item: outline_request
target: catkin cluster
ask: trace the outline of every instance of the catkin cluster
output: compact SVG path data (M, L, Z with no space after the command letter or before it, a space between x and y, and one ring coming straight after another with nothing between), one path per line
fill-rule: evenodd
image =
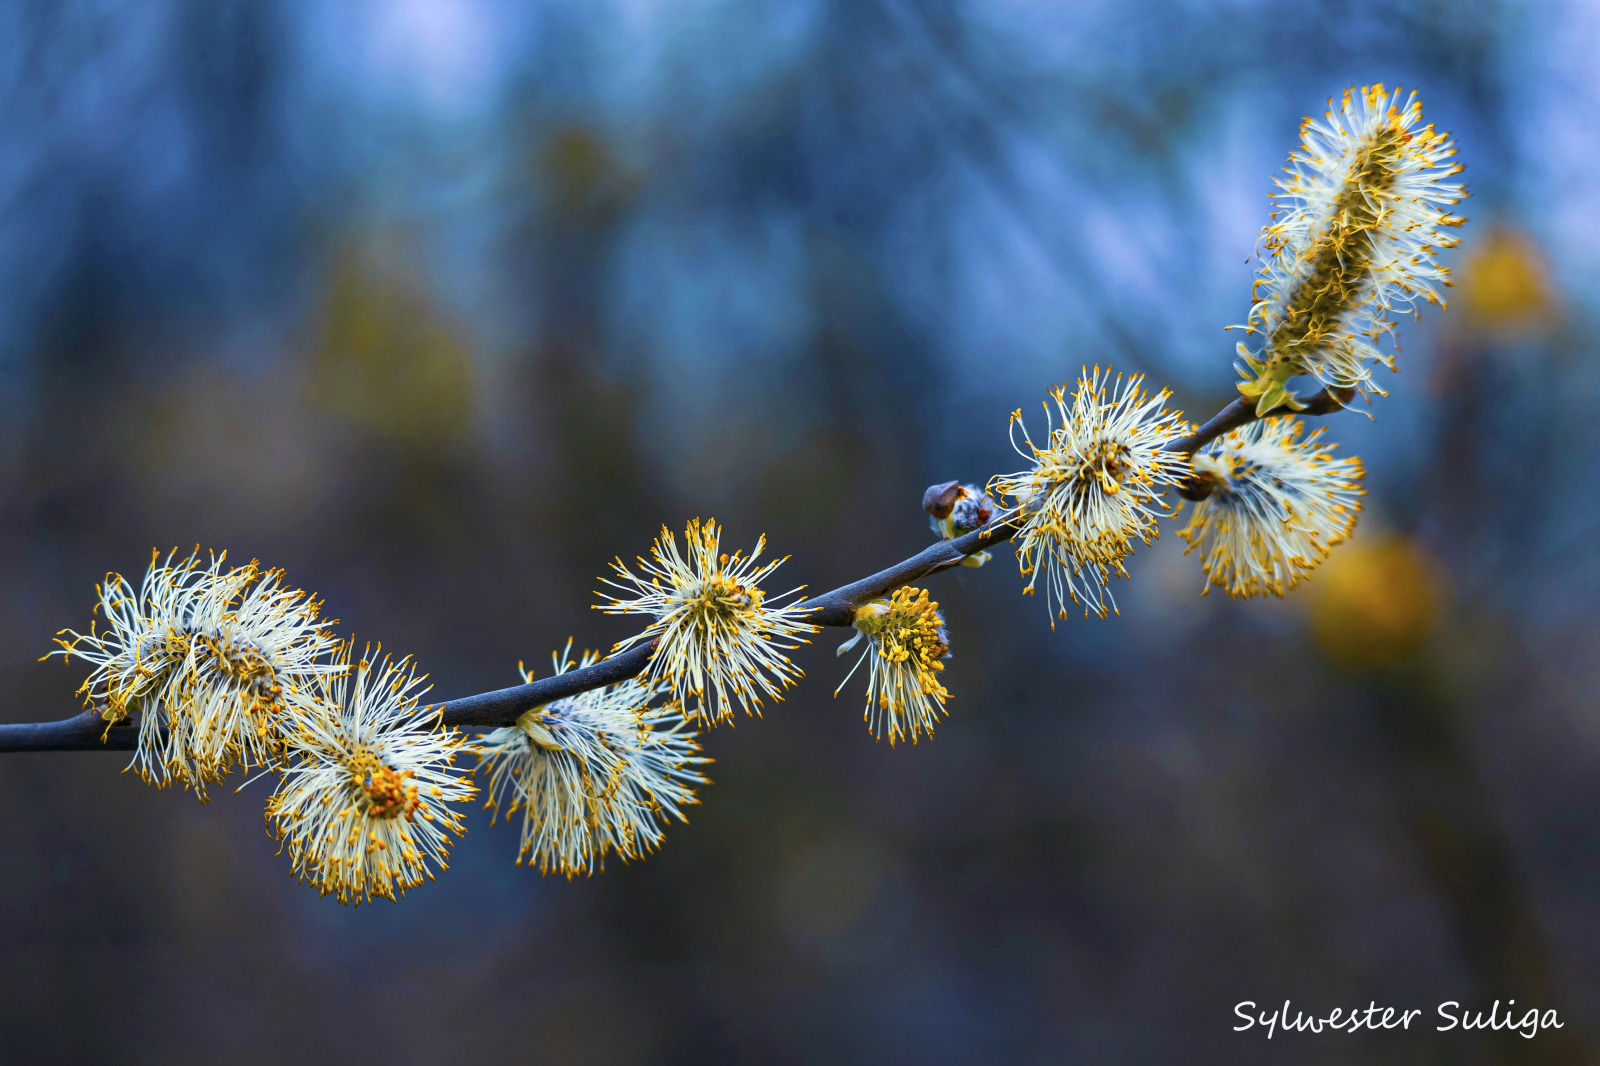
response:
M63 630L52 653L93 665L79 695L112 727L137 719L138 740L130 768L157 788L179 783L207 800L207 787L236 770L260 769L278 780L266 803L267 831L284 846L297 877L345 905L399 897L447 867L450 847L466 831L460 805L476 796L473 766L457 765L458 756L477 755L489 778L490 803L524 813L522 856L562 873L591 872L611 852L627 860L653 849L662 837L661 822L695 801L692 786L703 782L698 744L675 710L660 706L658 685L632 680L527 710L515 725L473 741L440 723L439 707L422 704L426 681L409 657L398 659L334 636L314 597L285 585L282 572L227 565L225 552L202 561L198 550L185 559L156 554L138 586L113 573L98 588L97 618L87 633ZM565 652L555 663L558 674L571 665Z
M596 609L649 619L644 629L612 650L650 653L640 676L580 686L577 694L527 708L514 723L472 740L443 725L411 660L356 651L319 618L320 603L254 562L230 569L223 556L155 557L138 587L114 574L99 588L98 620L86 635L63 630L56 653L92 665L80 694L112 726L137 718L138 740L132 767L150 784L182 784L198 794L233 770L259 768L277 778L266 816L299 877L345 904L399 896L444 868L477 772L486 776L487 807L521 822L517 862L570 877L651 852L706 782L697 730L756 714L804 676L788 655L834 617L798 593L763 587L786 559L763 560L764 537L749 551L723 552L721 526L696 519L687 525L683 550L667 527L634 567L617 560ZM1316 382L1320 413L1378 393L1370 368L1395 361L1378 343L1395 329L1390 314L1437 298L1449 272L1433 258L1462 220L1446 212L1464 197L1448 136L1422 124L1418 100L1377 86L1347 93L1318 123L1307 119L1267 228L1247 329L1257 346L1238 345L1242 380L1227 432L1198 430L1167 405L1172 394L1098 366L1048 393L1042 429L1013 414L1010 440L1026 465L980 486L951 481L928 488L923 501L936 537L956 546L940 565L845 587L853 630L838 654L861 649L845 683L866 663L865 721L873 737L914 743L931 735L951 696L942 679L952 643L939 603L911 583L943 565L982 566L996 543L1012 538L1026 595L1041 592L1052 628L1076 609L1103 619L1117 610L1111 582L1128 577L1127 560L1193 501L1179 535L1200 555L1203 585L1239 597L1282 594L1305 579L1356 524L1364 468L1293 416L1309 404L1293 387L1298 378ZM601 658L591 651L574 664L570 645L553 658L554 673L582 678Z

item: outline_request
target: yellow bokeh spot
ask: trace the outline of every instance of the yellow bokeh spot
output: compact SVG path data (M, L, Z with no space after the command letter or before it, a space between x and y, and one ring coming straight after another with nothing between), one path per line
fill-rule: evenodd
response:
M1458 304L1468 328L1508 332L1544 329L1553 321L1556 308L1544 259L1531 236L1513 229L1499 226L1478 243L1457 274Z
M318 405L382 437L428 450L460 445L470 434L475 403L471 338L440 309L422 279L410 267L404 240L372 240L370 246L346 250L332 270L314 348L312 394Z
M1325 568L1325 572L1311 587L1318 591L1312 602L1312 632L1319 645L1336 663L1350 669L1371 669L1391 665L1414 653L1436 626L1444 600L1444 578L1437 564L1411 541L1397 537L1375 543L1355 544L1333 554Z
M625 183L625 175L606 140L597 131L578 125L568 125L554 132L538 157L536 165L541 184L549 193L560 216L568 225L606 213Z

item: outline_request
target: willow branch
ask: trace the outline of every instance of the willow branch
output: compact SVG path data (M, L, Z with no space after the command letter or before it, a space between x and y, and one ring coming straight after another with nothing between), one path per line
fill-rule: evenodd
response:
M512 725L528 709L631 678L645 671L654 651L653 643L643 643L592 665L524 684L465 697L436 705L442 725L478 730ZM1000 514L988 526L957 538L936 542L915 555L878 572L807 601L810 622L819 626L844 627L852 626L857 608L898 588L958 565L965 557L1011 539L1022 526L1014 511ZM47 751L132 751L137 737L136 718L108 728L97 708L91 708L69 719L42 723L0 724L0 752ZM1259 417L1245 398L1235 399L1192 434L1168 445L1169 450L1190 454L1225 433L1263 417L1293 414L1320 415L1342 410L1351 396L1325 389L1306 400L1304 409L1297 412L1281 407ZM1209 489L1193 481L1178 490L1189 498L1203 498Z
M653 645L640 645L589 666L522 685L451 701L441 706L441 720L445 725L475 728L512 725L520 714L533 707L630 678L644 671L653 653ZM936 542L917 554L890 567L807 601L810 622L820 626L847 627L853 624L855 611L861 604L921 578L959 564L964 557L1010 539L1017 527L1004 519L956 539Z
M625 680L641 673L647 666L654 651L654 642L647 642L586 667L547 677L526 684L457 699L441 705L439 711L443 725L471 728L511 726L522 713L534 707Z
M475 730L513 725L522 713L532 708L631 678L646 670L655 647L648 642L585 667L519 685L446 702L436 707L443 725ZM848 628L859 605L911 582L959 564L963 557L1010 539L1017 527L1004 517L985 528L951 540L936 542L914 556L872 575L843 586L807 602L812 624ZM0 753L26 751L126 751L134 749L138 731L134 719L108 729L97 708L91 708L69 719L46 723L0 724Z
M130 751L135 748L138 732L136 715L109 729L99 707L91 707L68 719L48 722L0 724L0 752L57 751Z
M1257 414L1254 405L1242 396L1235 399L1190 435L1168 444L1166 450L1192 455L1207 443L1233 430L1262 418L1294 415L1317 416L1344 410L1354 395L1353 389L1325 388L1303 401L1302 409L1296 410L1283 405L1263 414ZM1179 495L1191 501L1204 500L1216 490L1216 482L1206 477L1192 477L1176 488Z
M1167 445L1166 450L1192 454L1209 442L1233 430L1261 418L1293 415L1316 416L1329 414L1346 409L1349 400L1353 398L1353 389L1324 389L1303 401L1304 407L1298 411L1287 407L1279 407L1260 415L1255 412L1254 405L1242 396L1235 399L1190 435Z

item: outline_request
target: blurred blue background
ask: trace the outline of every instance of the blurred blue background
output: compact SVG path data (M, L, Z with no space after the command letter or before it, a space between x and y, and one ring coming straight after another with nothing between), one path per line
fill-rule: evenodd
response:
M1147 373L1199 419L1231 396L1232 324L1246 319L1255 239L1301 118L1347 87L1379 80L1421 90L1428 119L1456 132L1473 197L1449 312L1402 325L1403 369L1372 413L1332 419L1331 436L1367 462L1370 493L1359 531L1307 588L1268 603L1210 597L1172 530L1133 560L1118 619L1048 625L1009 556L931 582L952 623L951 719L914 749L872 744L827 632L798 660L811 676L790 700L707 739L715 783L657 856L572 883L513 867L515 833L476 817L448 876L395 905L346 910L294 883L259 822L267 781L210 803L141 786L112 754L7 756L0 765L0 1037L12 1062L394 1062L1590 1063L1600 1042L1600 781L1596 298L1600 259L1600 8L1458 0L1085 3L840 0L495 2L491 0L18 0L0 7L0 664L9 721L68 716L81 672L38 659L60 627L83 627L104 571L139 572L153 547L201 545L284 567L358 637L419 658L441 699L503 686L566 639L603 648L631 630L588 608L606 560L643 552L659 526L714 514L737 544L767 532L791 582L830 589L924 546L923 486L1013 470L1005 420L1090 362ZM1264 1037L1232 1032L1234 1003L1288 999L1309 1009L1515 1000L1561 1012L1559 1032Z

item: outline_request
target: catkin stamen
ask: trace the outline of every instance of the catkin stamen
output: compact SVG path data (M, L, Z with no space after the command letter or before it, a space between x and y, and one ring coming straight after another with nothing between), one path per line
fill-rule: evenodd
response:
M1371 283L1371 264L1375 240L1388 207L1403 146L1410 136L1390 125L1381 129L1372 144L1361 147L1348 179L1333 202L1328 229L1315 240L1308 254L1311 269L1286 300L1282 320L1272 331L1267 342L1275 360L1298 359L1327 345L1330 336L1340 329L1342 316L1351 309Z

